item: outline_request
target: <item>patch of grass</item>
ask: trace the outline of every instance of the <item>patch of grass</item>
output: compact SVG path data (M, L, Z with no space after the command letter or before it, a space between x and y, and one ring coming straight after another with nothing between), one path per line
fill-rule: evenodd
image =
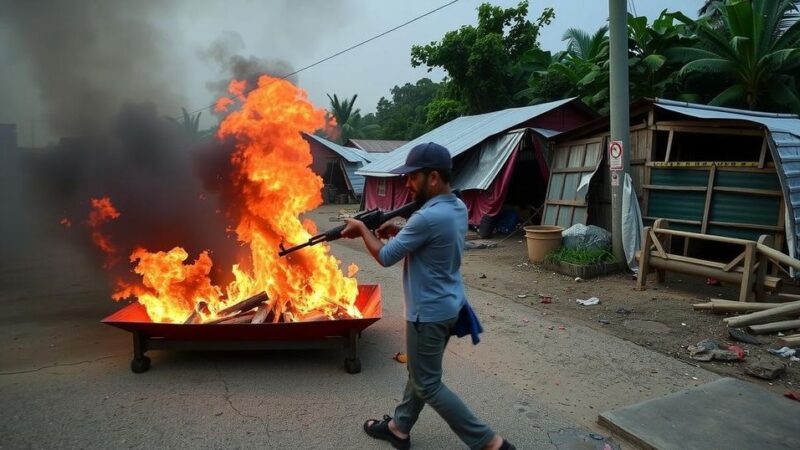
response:
M552 263L558 263L563 262L578 265L591 265L601 263L611 263L615 261L614 255L610 252L610 248L601 249L582 247L571 249L565 247L561 247L551 253L546 257L546 261Z

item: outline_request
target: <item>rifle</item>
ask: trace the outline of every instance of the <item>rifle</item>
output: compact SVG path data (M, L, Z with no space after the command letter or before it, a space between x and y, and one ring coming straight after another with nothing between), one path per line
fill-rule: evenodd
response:
M400 217L408 218L412 214L421 206L413 201L394 210L386 212L376 208L371 210L361 212L352 217L363 222L370 231L374 231L384 223L395 218ZM343 224L319 234L313 236L306 242L289 248L285 248L283 243L279 244L280 250L277 254L281 257L298 250L324 242L330 242L341 238L341 233L347 225ZM461 198L459 190L452 191L457 197Z

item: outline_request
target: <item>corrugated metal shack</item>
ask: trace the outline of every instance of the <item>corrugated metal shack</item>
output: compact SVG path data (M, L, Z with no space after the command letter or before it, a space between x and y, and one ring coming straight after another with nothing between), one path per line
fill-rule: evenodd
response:
M349 139L344 145L347 147L356 148L364 151L368 153L388 153L407 143L409 141L397 140L379 140L357 139Z
M595 114L578 100L573 98L537 105L457 118L403 145L379 160L363 167L356 172L366 177L365 196L365 208L394 209L411 200L403 178L389 172L404 163L408 152L419 143L434 142L447 147L454 159L454 187L462 188L464 199L470 209L470 224L476 225L482 215L494 213L503 203L508 193L525 198L516 201L533 205L538 193L543 201L547 175L546 159L537 164L537 155L542 155L546 148L536 136L551 137L555 132L574 128L595 118Z
M322 178L324 183L323 192L323 202L328 203L344 203L361 200L364 188L364 177L354 173L360 168L382 155L371 154L359 149L342 146L314 134L303 133L303 137L310 145L313 161L311 166L313 171Z
M630 172L646 226L658 218L668 219L672 229L755 240L762 234L773 235L776 248L787 247L792 256L799 255L797 234L800 228L800 116L746 111L658 99L636 101L631 106ZM553 138L550 176L543 224L557 224L566 228L576 223L590 223L611 230L611 215L607 157L603 157L608 147L609 131L608 118L603 118ZM684 255L690 253L688 239L682 243ZM697 247L696 253L710 250ZM578 189L583 183L588 189Z

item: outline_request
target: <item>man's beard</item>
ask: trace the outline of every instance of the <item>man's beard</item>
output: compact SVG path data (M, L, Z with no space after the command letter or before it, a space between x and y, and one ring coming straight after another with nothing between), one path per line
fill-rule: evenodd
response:
M428 192L428 187L425 185L420 188L422 189L414 191L414 201L418 207L421 207L429 200L430 196Z

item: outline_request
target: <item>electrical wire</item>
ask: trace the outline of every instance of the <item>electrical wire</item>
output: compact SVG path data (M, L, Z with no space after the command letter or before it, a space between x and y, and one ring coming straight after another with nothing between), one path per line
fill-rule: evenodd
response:
M301 68L277 79L286 79L301 72L314 67L359 47L377 39L406 26L423 18L441 10L458 2L460 0L452 0L452 1L413 18L403 23L349 47ZM206 110L215 106L216 102L208 106L191 111L187 114L191 115ZM181 117L175 117L176 121ZM233 98L233 95L227 98Z

